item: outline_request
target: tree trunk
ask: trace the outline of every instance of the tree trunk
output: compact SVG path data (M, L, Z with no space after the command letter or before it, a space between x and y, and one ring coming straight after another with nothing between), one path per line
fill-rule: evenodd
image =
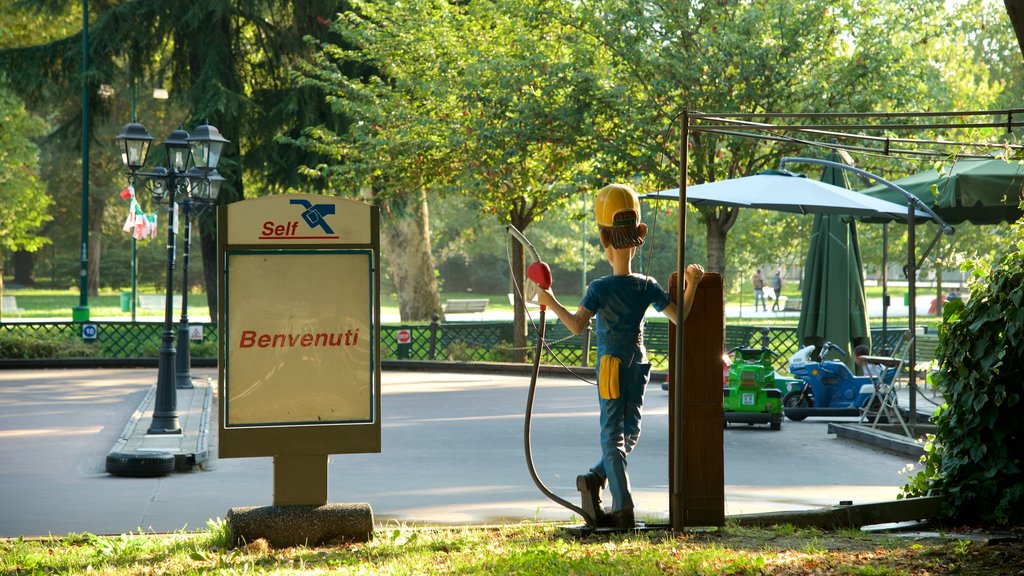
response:
M202 261L202 275L211 322L217 322L219 313L217 297L218 281L217 269L218 265L217 223L218 205L225 205L245 199L245 188L241 172L241 160L238 145L230 144L226 147L217 170L225 179L219 194L218 203L207 208L193 221L198 228L198 251ZM222 124L218 127L223 135L241 134L241 122L233 115L225 118ZM196 243L192 243L190 259L194 259L196 254Z
M35 284L34 270L35 258L35 253L22 250L19 250L13 253L13 259L14 275L13 280L16 285L29 287Z
M514 301L513 338L513 362L524 362L527 358L526 350L528 331L526 321L524 296L526 292L525 260L523 246L517 241L512 241L511 266L513 273L513 289L516 293Z
M218 308L217 291L218 287L217 268L217 206L212 206L196 219L199 228L198 239L199 249L202 266L202 273L210 316L212 322L218 322Z
M382 209L387 215L381 219L381 254L387 259L389 272L398 292L400 317L402 322L419 321L430 321L433 314L442 314L429 235L429 216L425 191L421 190L410 199L400 199L393 197Z
M1022 55L1024 55L1024 0L1004 0L1004 4L1012 27L1015 32Z
M701 209L706 229L707 261L705 268L709 272L717 273L726 277L726 256L725 251L727 234L734 224L738 215L738 208L721 208Z
M198 229L198 242L192 242L190 258L195 260L197 249L202 262L202 275L211 322L218 322L218 264L217 259L218 251L217 226L218 204L228 204L245 199L244 188L240 173L237 147L230 147L231 155L222 157L223 167L217 170L225 179L220 192L218 203L208 207L195 217L193 223ZM231 158L231 162L223 162L224 158ZM231 126L232 131L238 127Z
M528 327L526 321L525 304L523 297L526 293L526 257L524 246L518 241L512 241L512 264L514 289L518 292L515 297L513 328L513 362L523 362L528 359L527 346ZM515 207L510 213L510 223L523 234L533 220L532 210L522 204Z

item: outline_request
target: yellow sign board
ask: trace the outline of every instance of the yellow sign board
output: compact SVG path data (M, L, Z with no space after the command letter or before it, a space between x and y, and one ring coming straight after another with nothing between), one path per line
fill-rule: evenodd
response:
M368 422L373 420L373 343L371 273L373 264L370 251L325 250L304 252L260 251L228 252L226 257L227 327L227 375L232 385L224 402L225 426L292 425Z
M218 226L219 308L218 312L219 372L219 455L223 457L301 456L380 451L380 406L379 211L375 206L335 197L299 194L284 194L237 202L220 208Z

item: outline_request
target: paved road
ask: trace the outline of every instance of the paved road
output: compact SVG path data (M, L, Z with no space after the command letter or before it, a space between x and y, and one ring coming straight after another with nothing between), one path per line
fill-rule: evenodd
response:
M7 370L0 375L0 536L63 534L71 532L106 534L142 530L168 531L202 528L208 519L224 516L231 507L272 503L272 463L270 458L216 459L216 435L211 438L210 470L151 479L117 478L104 473L105 457L156 378L156 370ZM539 518L569 520L572 514L543 497L533 484L525 467L522 444L523 417L528 377L478 374L385 372L383 376L383 451L379 454L332 456L330 466L329 501L371 503L377 521L479 523ZM826 423L811 419L801 422L786 421L780 433L763 427L734 427L726 431L726 514L814 508L850 499L858 503L894 499L914 458L895 455L826 434ZM534 423L534 456L541 476L555 492L575 501L574 478L597 460L597 412L593 386L570 378L545 378L539 388ZM653 385L647 396L643 438L630 460L630 472L641 518L667 519L667 393ZM195 378L215 377L215 370L193 370Z

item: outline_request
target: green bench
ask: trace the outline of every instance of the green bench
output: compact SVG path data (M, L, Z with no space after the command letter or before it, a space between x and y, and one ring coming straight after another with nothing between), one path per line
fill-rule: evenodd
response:
M938 334L932 333L926 333L924 334L918 334L915 339L916 364L916 368L920 370L925 368L931 362L936 359L936 353L938 345Z

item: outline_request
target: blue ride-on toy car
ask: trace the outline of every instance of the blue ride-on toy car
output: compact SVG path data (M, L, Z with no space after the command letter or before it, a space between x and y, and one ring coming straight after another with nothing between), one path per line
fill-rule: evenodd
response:
M803 347L791 356L788 369L797 378L804 382L802 389L787 393L783 398L784 413L789 420L799 421L809 417L861 416L866 408L869 412L878 410L881 405L881 384L890 384L895 375L896 370L890 368L883 373L881 382L876 382L869 376L855 376L843 362L825 359L831 351L843 356L847 353L833 342L826 342L818 356L814 358L815 346ZM890 394L895 394L890 390L886 391Z

